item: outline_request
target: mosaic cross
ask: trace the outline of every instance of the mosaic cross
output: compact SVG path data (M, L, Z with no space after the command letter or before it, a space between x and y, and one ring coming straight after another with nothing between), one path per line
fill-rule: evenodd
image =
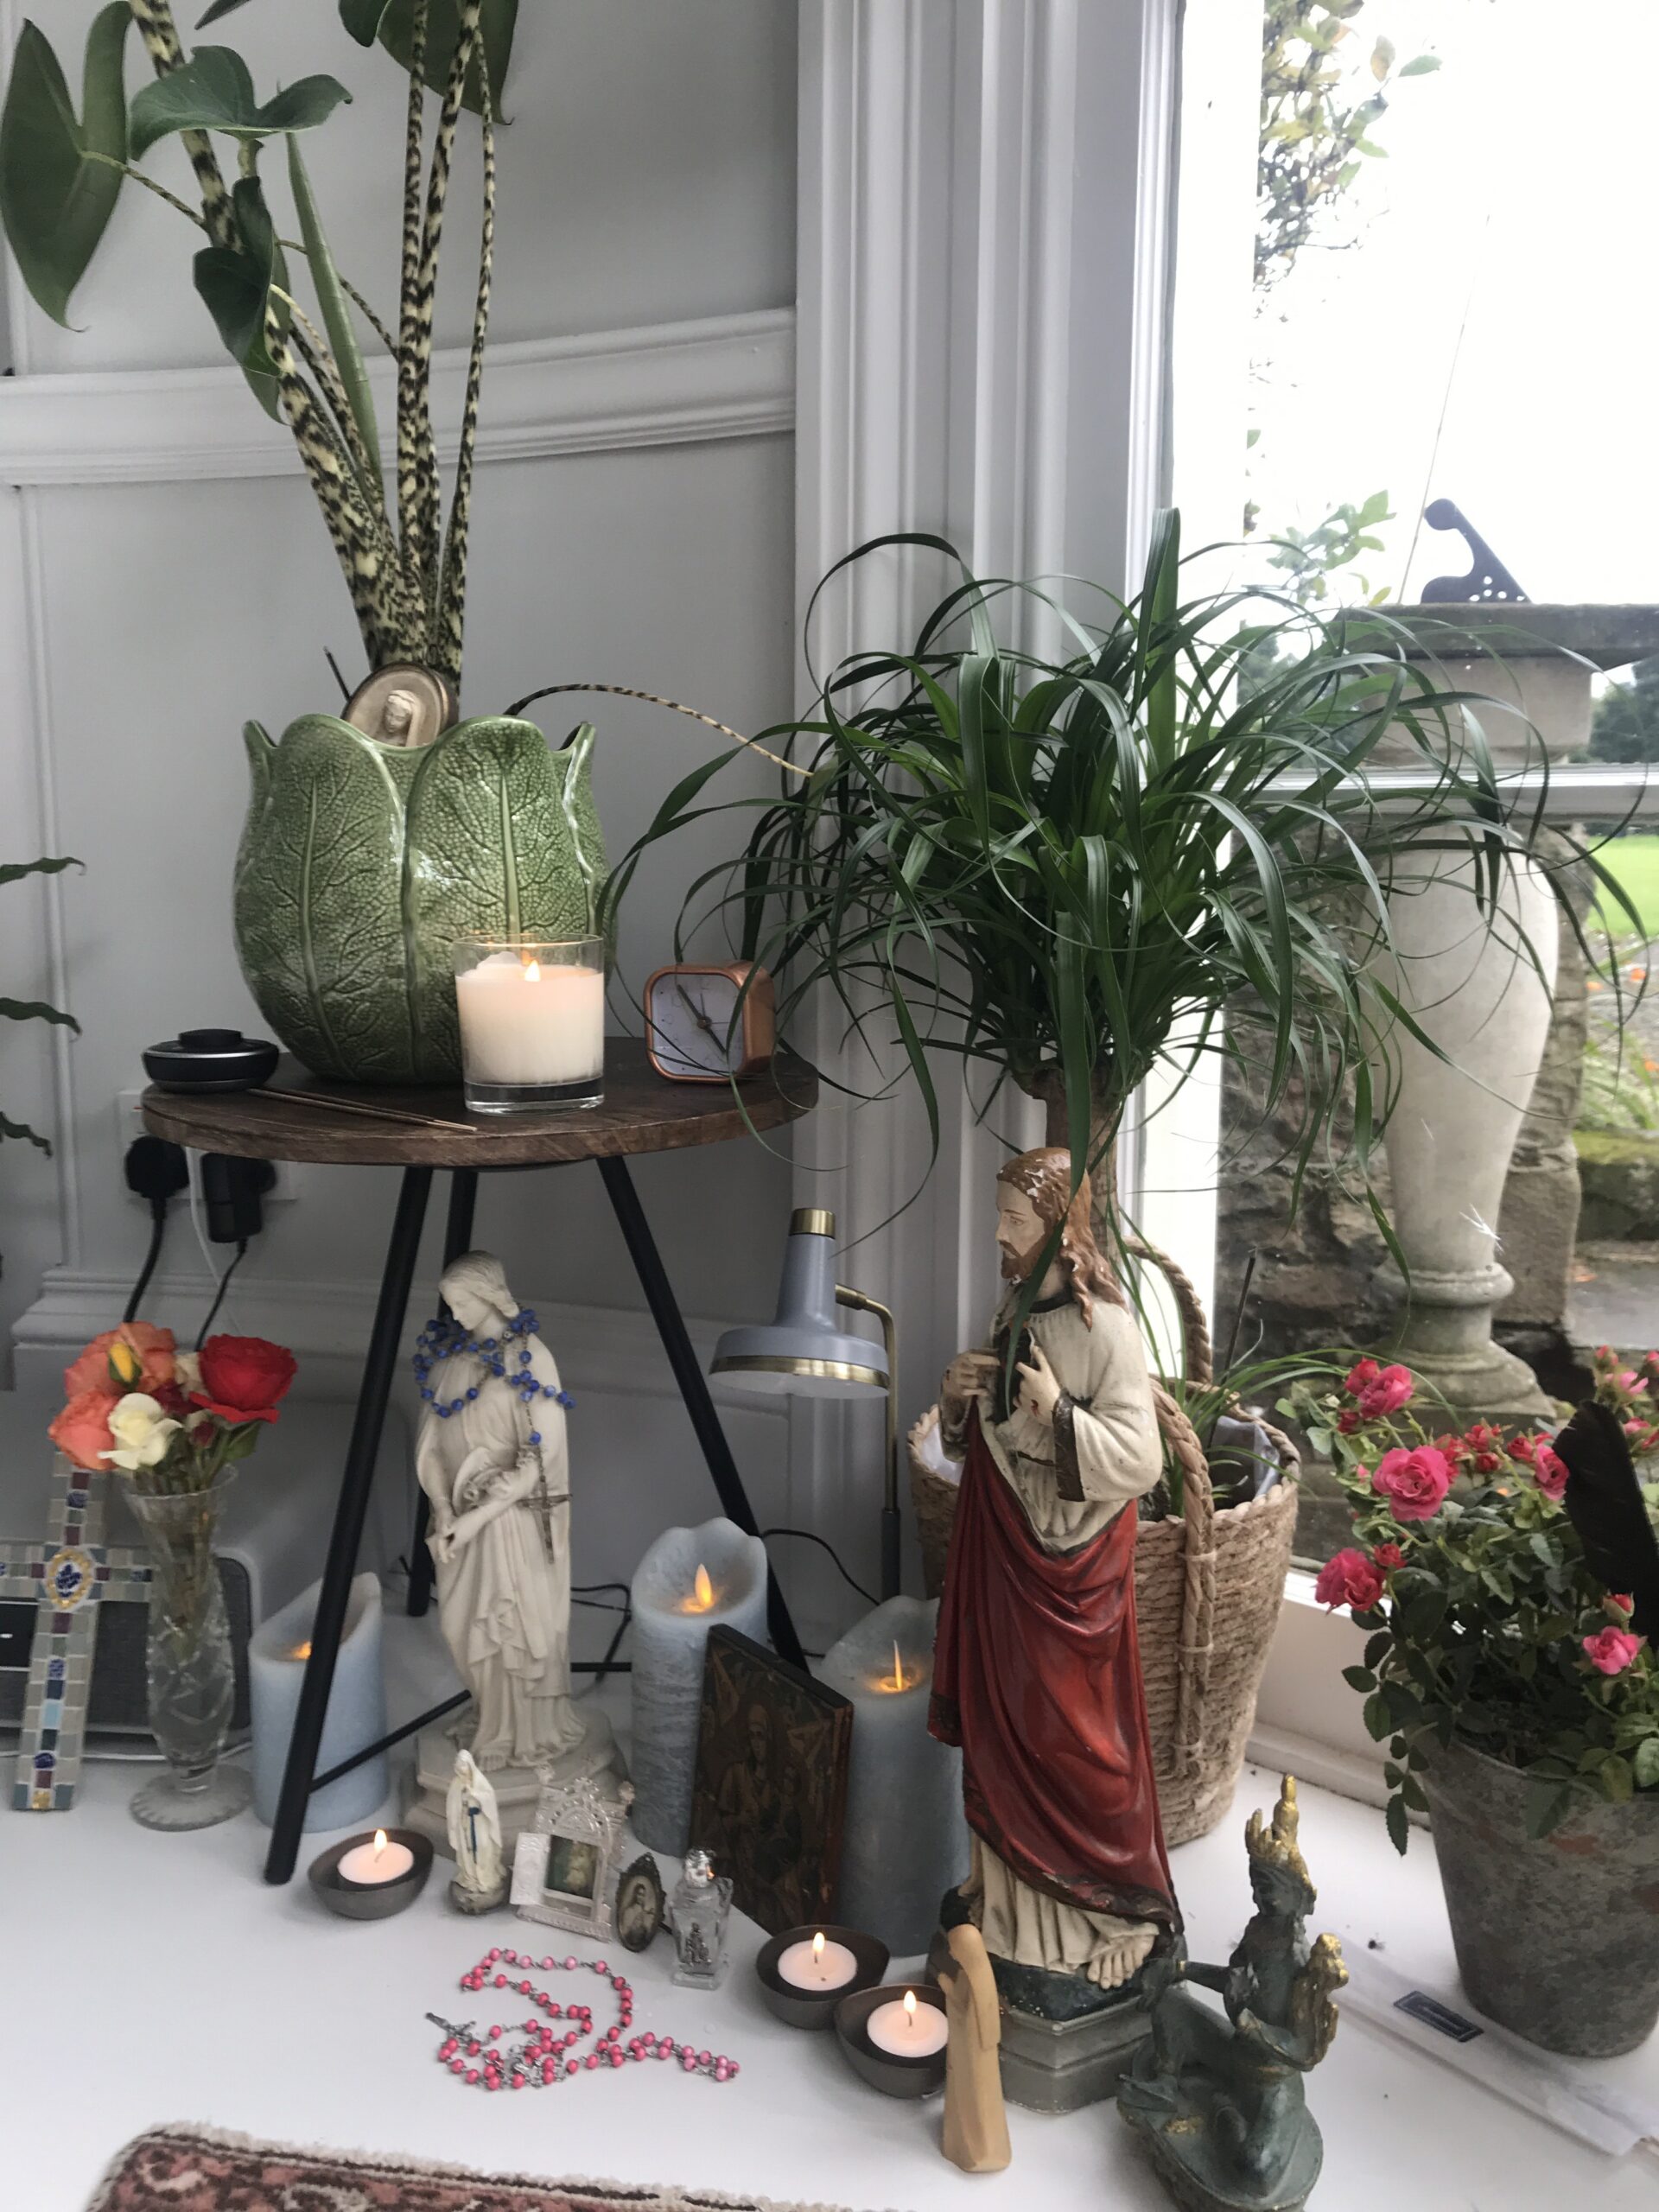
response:
M67 1809L73 1802L84 1748L100 1601L106 1596L136 1598L147 1594L151 1572L142 1548L106 1546L104 1538L105 1474L75 1469L60 1458L54 1477L54 1497L43 1543L0 1542L0 1599L35 1599L37 1611L12 1795L14 1808L37 1812Z

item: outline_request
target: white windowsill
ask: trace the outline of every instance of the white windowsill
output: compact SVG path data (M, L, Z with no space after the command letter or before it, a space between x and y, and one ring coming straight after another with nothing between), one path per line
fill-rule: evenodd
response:
M1381 1806L1388 1796L1382 1772L1386 1748L1368 1737L1362 1720L1362 1699L1341 1677L1342 1668L1359 1663L1366 1639L1345 1610L1330 1611L1315 1602L1313 1575L1293 1569L1262 1686L1249 1758L1357 1801Z

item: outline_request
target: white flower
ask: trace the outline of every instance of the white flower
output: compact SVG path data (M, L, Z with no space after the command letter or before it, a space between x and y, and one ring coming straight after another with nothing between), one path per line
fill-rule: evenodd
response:
M175 1380L180 1389L188 1395L200 1392L202 1388L200 1357L194 1351L177 1351L175 1354Z
M135 1391L118 1400L108 1416L111 1432L117 1440L117 1447L99 1455L127 1472L156 1466L166 1457L181 1427L180 1421L165 1414L157 1401L148 1394Z

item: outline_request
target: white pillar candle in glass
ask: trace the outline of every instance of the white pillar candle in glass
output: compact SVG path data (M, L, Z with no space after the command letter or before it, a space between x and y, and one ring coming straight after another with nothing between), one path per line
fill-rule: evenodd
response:
M249 1662L254 1805L257 1817L270 1826L274 1819L305 1669L321 1585L315 1582L257 1627L250 1639ZM385 1735L387 1726L382 1660L382 1607L379 1584L372 1572L353 1580L315 1770L321 1773ZM388 1761L384 1751L308 1797L303 1826L308 1830L344 1828L377 1811L389 1789Z
M502 1111L550 1106L592 1106L602 1101L605 1004L605 944L599 938L562 942L477 938L462 941L455 948L456 995L466 1100L475 1111Z
M823 1683L850 1699L855 1707L837 1910L842 1923L877 1936L898 1958L925 1951L937 1926L941 1897L969 1872L970 1844L963 1809L961 1753L929 1735L927 1717L932 1684L937 1604L899 1596L871 1611L832 1648L818 1671Z
M721 1516L694 1529L677 1527L664 1530L644 1556L632 1580L632 1727L630 1767L636 1796L629 1818L636 1836L647 1847L678 1856L701 1840L689 1835L706 1643L712 1625L727 1625L764 1643L766 1637L766 1555L762 1542Z

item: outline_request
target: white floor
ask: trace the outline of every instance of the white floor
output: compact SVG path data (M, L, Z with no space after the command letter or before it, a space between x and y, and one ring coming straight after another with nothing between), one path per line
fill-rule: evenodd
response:
M439 2069L426 2011L470 2017L456 1980L491 1943L512 1943L522 1925L505 1915L465 1922L448 1907L438 1871L410 1911L382 1924L347 1924L322 1912L302 1878L274 1891L259 1878L266 1832L251 1816L196 1835L170 1838L140 1830L125 1812L135 1770L99 1766L68 1815L0 1814L0 2212L79 2212L113 2152L148 2125L183 2120L292 2141L361 2147L504 2171L702 2186L879 2212L978 2202L1080 2212L1167 2203L1110 2106L1056 2120L1011 2110L1014 2163L1004 2176L967 2179L938 2154L938 2104L902 2105L868 2091L845 2067L831 2037L787 2031L764 2012L749 1971L760 1931L742 1923L727 1986L712 1998L673 1988L666 1938L628 1967L638 1993L635 2024L737 2056L742 2075L724 2087L660 2064L580 2076L557 2088L486 2097ZM1357 2212L1385 2202L1421 2212L1516 2212L1594 2201L1599 2212L1659 2206L1659 2162L1604 2158L1350 2018L1310 2089L1327 2145L1319 2212ZM1427 1837L1415 1834L1408 1861L1395 1857L1376 1811L1311 1789L1303 1792L1302 1846L1323 1894L1316 1925L1336 1931L1351 1954L1378 1942L1392 1964L1428 1982L1453 1986L1450 1942ZM1196 1957L1224 1958L1249 1910L1241 1830L1248 1810L1271 1799L1277 1778L1251 1770L1223 1830L1174 1858ZM1607 2071L1659 2100L1659 2039ZM533 1947L597 1955L597 1947L532 1929ZM307 1838L306 1859L331 1838Z

